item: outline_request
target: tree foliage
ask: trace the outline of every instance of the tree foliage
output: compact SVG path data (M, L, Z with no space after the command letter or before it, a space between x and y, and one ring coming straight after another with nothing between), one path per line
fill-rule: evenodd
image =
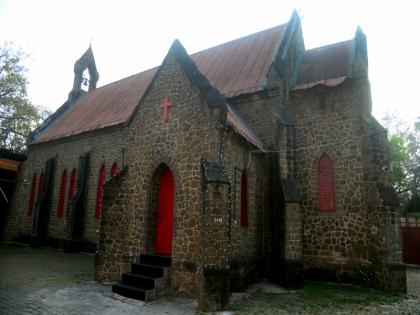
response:
M6 43L0 46L0 148L9 149L16 152L22 152L26 150L26 140L30 131L37 127L46 118L49 113L39 106L36 106L31 103L27 94L27 85L26 70L22 63L23 59L27 56L20 50L15 50L10 43Z
M389 114L383 119L388 129L389 154L391 166L391 179L393 185L400 197L403 205L405 203L414 196L420 196L420 117L416 118L413 124L406 127L408 124L403 123L393 116Z

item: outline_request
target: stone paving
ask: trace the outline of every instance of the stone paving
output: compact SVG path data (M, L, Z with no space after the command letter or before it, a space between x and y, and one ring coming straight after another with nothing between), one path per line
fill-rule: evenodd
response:
M196 302L192 300L175 298L169 298L146 304L143 302L122 297L111 292L111 285L98 284L93 281L93 254L67 254L57 250L49 249L34 249L29 246L6 245L0 245L0 314L118 314L194 314L197 306Z
M93 254L66 254L61 251L52 249L36 249L26 246L7 244L0 244L0 314L134 314L197 314L197 304L194 300L175 298L168 298L146 304L143 302L122 297L111 292L111 286L93 282ZM299 291L286 291L278 287L274 287L263 283L258 286L259 295L252 291L252 287L247 292L239 294L235 293L232 299L234 312L226 312L222 314L241 314L312 315L316 314L367 315L385 314L390 315L420 315L420 267L407 267L408 295L396 301L379 301L378 303L364 304L351 303L339 309L333 305L328 306L316 305L307 300L300 298ZM235 310L235 303L243 307Z

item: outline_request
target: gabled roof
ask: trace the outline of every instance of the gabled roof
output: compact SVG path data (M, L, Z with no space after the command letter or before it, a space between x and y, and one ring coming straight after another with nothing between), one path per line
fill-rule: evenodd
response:
M264 146L263 144L253 130L248 124L245 119L241 116L239 112L237 111L231 106L227 104L227 110L228 108L227 117L227 121L230 126L239 134L243 137L250 143L252 144L263 152L265 152Z
M263 90L266 76L271 65L287 24L284 24L279 26L262 31L191 55L198 68L219 91L227 98L233 97L244 94L252 93Z
M281 40L286 24L265 30L191 55L199 70L222 95L227 98L249 93L253 93L264 89L265 79ZM69 109L47 128L39 133L32 142L32 144L40 143L74 135L89 131L120 124L126 122L131 116L153 78L158 68L154 68L93 90L82 97Z
M154 76L157 67L112 83L96 89L83 96L69 109L64 113L34 140L32 144L40 143L89 131L120 124L128 120Z
M294 90L307 89L317 85L334 86L341 83L350 75L353 51L354 40L351 40L312 49L306 50L298 71L298 78Z

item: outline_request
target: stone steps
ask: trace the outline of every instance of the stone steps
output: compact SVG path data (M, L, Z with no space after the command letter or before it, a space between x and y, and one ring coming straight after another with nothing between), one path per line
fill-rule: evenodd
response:
M131 272L126 272L122 274L122 279L121 283L112 285L112 292L128 297L148 302L160 298L166 293L169 277L169 269L171 265L171 257L162 255L150 254L140 254L140 263L135 263L131 265Z

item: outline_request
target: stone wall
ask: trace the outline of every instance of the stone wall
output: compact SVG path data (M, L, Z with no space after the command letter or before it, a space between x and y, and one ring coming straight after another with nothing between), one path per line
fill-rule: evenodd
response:
M406 279L405 266L402 262L402 244L400 227L399 204L398 197L389 182L389 171L388 144L386 131L375 120L365 119L363 122L364 131L367 136L363 138L363 153L364 179L365 183L364 198L365 204L368 210L369 242L369 259L372 263L372 267L375 274L376 285L389 291L396 292L406 292Z
M126 239L125 231L130 223L130 219L122 210L123 206L129 202L125 197L125 192L120 189L129 168L127 167L115 177L105 183L104 188L103 211L101 221L100 239L107 239L106 243L99 243L95 257L95 279L101 279L101 281L112 282L120 281L122 272L128 271L130 263L136 262L138 253L126 252L122 250L125 246L124 240ZM112 252L105 250L110 247L115 250Z
M355 260L367 264L368 254L368 231L366 210L363 204L364 190L362 155L361 109L368 104L362 100L365 96L361 91L360 86L350 81L336 87L320 89L315 88L303 91L296 91L292 93L288 115L295 122L296 144L296 181L302 201L303 215L303 254L308 266L314 267L315 262L320 267L335 264L341 265L346 264L348 260ZM335 190L335 211L329 212L321 212L319 208L318 187L318 161L323 154L327 154L333 163Z
M272 146L277 142L276 135L277 125L277 120L283 107L283 95L282 90L278 87L273 87L272 89L262 92L240 97L230 100L231 102L246 119L257 135L266 145L268 148Z
M229 244L230 240L229 233L229 215L230 187L230 183L206 183L205 188L205 207L203 210L202 221L200 225L201 227L202 238L203 242L201 246L202 254L201 260L205 265L214 266L227 266L229 263Z
M302 256L302 215L300 205L299 203L286 203L285 208L285 244L284 255L286 260L301 260Z
M347 80L337 87L327 88L314 88L307 90L293 92L288 114L296 124L296 180L302 200L303 216L303 252L307 277L321 277L329 279L360 280L364 275L369 274L370 279L366 280L369 285L376 284L385 289L401 287L402 274L397 265L401 260L399 254L399 231L395 230L396 214L395 209L388 208L380 196L380 187L386 187L389 174L383 171L387 165L387 142L383 129L370 114L370 93L369 84L364 76ZM318 161L323 154L327 154L333 163L335 195L335 211L327 212L320 212L318 194ZM387 263L390 259L395 265L388 268Z
M249 144L239 135L232 131L229 134L225 152L225 162L232 185L231 206L230 257L232 261L242 261L252 259L262 255L262 248L263 232L262 223L264 207L263 193L264 189L263 182L265 176L263 166L263 153ZM241 181L244 171L247 179L248 225L245 227L241 226Z
M270 242L271 231L264 227L264 218L267 213L265 192L267 191L266 173L267 169L267 165L265 159L265 154L250 144L238 134L231 130L229 134L225 152L225 162L232 185L230 217L230 260L232 283L234 289L238 290L243 289L265 275L266 269L265 260L269 260L269 256L264 259L264 242ZM247 199L248 221L247 226L241 226L241 196L242 192L241 181L244 173L247 180ZM266 253L269 255L269 249Z
M157 222L153 218L156 210L154 201L156 197L154 180L158 180L157 172L162 165L169 167L173 175L175 186L171 283L169 292L181 296L197 296L197 271L201 264L201 247L203 243L201 227L203 212L203 198L201 161L203 157L216 162L220 155L220 142L224 133L223 112L217 108L211 109L198 89L191 84L183 69L174 56L170 53L162 65L154 81L143 98L131 123L125 143L128 149L128 171L114 195L123 196L121 203L116 201L104 207L104 217L109 218L101 225L100 250L105 260L102 261L101 274L96 276L98 280L112 279L115 271L111 266L107 269L107 258L114 259L110 254L125 255L136 255L154 250L150 236ZM167 123L162 116L161 103L166 96L171 102ZM125 218L127 224L120 224L119 217ZM106 231L113 231L109 235ZM124 270L122 264L119 269ZM122 257L117 261L123 261Z
M85 151L90 151L90 169L88 181L87 207L84 220L85 224L83 238L89 242L97 243L99 235L99 220L95 218L97 187L100 167L104 164L106 168L106 177L109 178L111 167L115 161L120 169L123 164L124 130L120 128L109 128L82 135L36 145L29 148L28 158L22 166L20 178L17 187L17 192L13 201L13 209L9 218L7 234L7 239L12 240L31 235L33 217L28 215L28 206L33 176L36 172L38 179L36 192L37 191L40 176L44 169L46 160L55 156L57 164L54 178L53 197L51 207L48 234L50 241L59 243L66 238L68 194L71 174L74 167L78 172L79 158ZM57 216L58 204L63 170L67 169L67 177L64 206L64 214L61 218Z

